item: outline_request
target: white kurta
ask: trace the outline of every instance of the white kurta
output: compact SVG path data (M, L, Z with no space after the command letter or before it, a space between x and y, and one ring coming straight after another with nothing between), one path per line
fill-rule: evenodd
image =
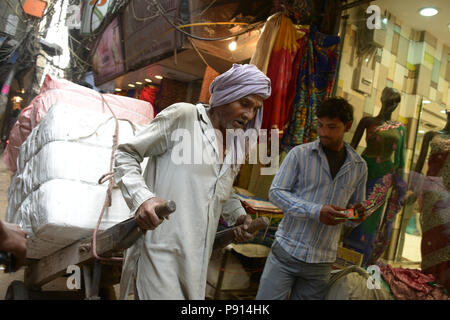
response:
M120 145L116 154L115 178L133 215L144 201L155 196L176 202L177 210L155 230L150 230L127 250L122 272L121 287L121 299L127 299L135 283L139 299L205 299L207 269L220 215L224 217L230 225L234 224L237 217L246 213L232 188L233 183L238 171L237 167L225 163L220 168L218 147L215 137L205 133L213 128L204 106L185 103L179 103L164 109L138 136L128 143ZM194 151L203 153L203 164L176 164L172 159L172 151L179 153L180 146L177 140L172 141L172 133L177 129L186 129L191 138L192 146L190 150L193 163ZM140 164L146 156L149 160L144 174L142 177ZM226 157L231 157L233 153L228 153Z

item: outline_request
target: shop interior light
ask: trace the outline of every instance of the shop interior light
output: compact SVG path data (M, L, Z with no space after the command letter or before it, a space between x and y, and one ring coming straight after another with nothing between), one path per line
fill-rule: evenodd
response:
M155 78L161 80L163 79L163 76L159 75L155 75Z
M118 92L122 91L123 90L119 88L115 88L115 91Z
M136 86L133 84L128 84L129 87L134 88Z
M383 18L382 22L384 22L382 23L386 25L388 22L388 18L384 17L386 18Z
M450 24L449 22L448 27L450 30Z
M423 130L419 130L418 133L423 134L426 132Z
M427 99L423 100L423 104L429 104L432 102L429 100L425 100Z
M153 82L152 81L151 79L146 78L145 81L149 83Z
M138 85L142 85L143 83L139 81L137 81L136 84Z
M23 87L21 90L22 95L23 94L25 93L25 89Z
M15 96L14 98L13 96L13 101L17 103L19 103L24 99L19 96Z
M442 114L446 114L447 112L445 109L440 111Z
M436 15L439 11L436 9L432 7L428 7L424 8L419 11L422 16L424 16L428 17Z
M229 43L228 47L230 51L235 51L237 47L237 43L234 39L233 41Z

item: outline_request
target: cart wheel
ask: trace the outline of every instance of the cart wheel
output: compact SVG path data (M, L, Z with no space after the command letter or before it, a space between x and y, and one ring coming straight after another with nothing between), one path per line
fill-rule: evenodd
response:
M6 293L5 300L29 300L29 292L27 288L23 282L15 280L9 286Z

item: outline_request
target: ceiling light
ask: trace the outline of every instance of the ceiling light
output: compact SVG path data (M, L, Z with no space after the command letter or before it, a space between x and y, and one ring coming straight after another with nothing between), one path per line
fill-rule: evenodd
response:
M13 101L17 103L19 103L24 99L19 96L15 96L14 98L13 96Z
M419 130L418 133L423 134L426 132L423 130Z
M123 90L119 88L115 88L115 91L119 92Z
M445 114L448 112L444 109L445 110L441 110L440 113Z
M450 30L450 24L449 22L448 27Z
M164 78L160 75L156 75L155 78L160 80Z
M22 89L21 92L23 95L25 93L25 89Z
M383 18L383 20L382 21L384 25L385 23L385 26L388 22L388 18Z
M236 41L232 41L228 46L229 50L231 51L235 51L237 47L237 43Z
M145 81L151 83L153 81L150 79L146 78Z
M423 100L423 104L429 104L432 102L429 100Z
M142 85L144 83L137 81L136 84L138 85Z
M422 16L426 16L427 17L436 15L438 12L438 10L434 8L430 7L425 7L427 8L424 8L419 11Z
M133 84L128 84L129 87L134 88L136 86Z

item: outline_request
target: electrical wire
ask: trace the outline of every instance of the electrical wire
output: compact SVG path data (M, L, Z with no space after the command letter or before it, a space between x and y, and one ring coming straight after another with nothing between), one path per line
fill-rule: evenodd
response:
M250 31L256 28L257 28L258 24L256 24L239 33L233 35L217 38L205 38L194 35L183 30L169 19L161 6L159 0L149 0L155 4L155 5L162 16L170 25L178 31L187 36L194 39L202 41L217 41L226 40L232 38L237 37Z
M24 10L23 12L23 8L19 0L19 3L17 3L16 7L12 7L14 6L8 1L10 0L5 0L8 5L9 5L11 9L15 11L15 12L18 17L21 16L22 16L26 18L28 17L26 16ZM20 5L22 10L20 11L21 13L19 14L18 10L19 6Z
M210 66L204 57L201 53L200 51L192 40L193 39L188 38L188 39L190 42L192 46L196 52L205 64L207 66L211 68Z
M199 23L194 23L182 25L178 25L178 28L182 28L181 29L190 27L194 26L198 26L223 25L244 25L248 26L249 25L248 23L232 22L203 22ZM160 38L167 34L168 33L173 31L177 29L174 28L170 28L162 34L159 38ZM233 38L239 36L239 34L231 36L228 38ZM250 31L245 31L245 33L249 32Z
M46 9L43 15L40 19L42 19L50 14L53 15L54 12L52 12L55 6L57 1L55 0L53 0L51 4L51 8L50 6L46 8ZM52 1L50 0L47 2ZM61 2L64 3L64 1Z
M146 50L148 49L148 46L145 46L138 51L136 52L132 52L135 53L131 56L125 58L124 61L126 63L131 61L137 57L141 54ZM217 25L215 24L222 25L234 24L236 23L228 22L212 22L210 23L199 23L199 25ZM158 41L170 32L174 32L175 28L172 28L157 36L154 40L154 41ZM177 27L182 28L198 25L194 23L195 24L181 25ZM233 38L239 35L233 35L229 37L226 38ZM245 33L249 32L250 31L245 31ZM255 26L259 28L259 25ZM263 24L264 22L260 23ZM190 37L187 38L190 39Z
M89 51L92 50L89 47L85 46L82 42L78 40L69 33L68 32L68 36L73 40L79 44L81 44L79 45L85 47L83 48Z
M213 5L218 1L216 0L213 1L198 15L201 16L208 10L213 6L211 5Z
M93 66L89 63L85 61L74 52L72 48L68 47L70 52L81 62L82 62L88 66L92 67Z

